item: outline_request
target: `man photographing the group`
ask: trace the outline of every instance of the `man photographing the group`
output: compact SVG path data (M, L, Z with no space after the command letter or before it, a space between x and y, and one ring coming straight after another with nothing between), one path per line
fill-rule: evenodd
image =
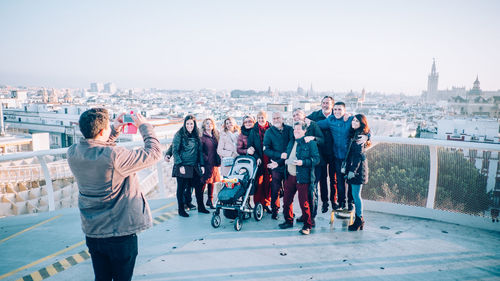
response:
M135 125L139 129L144 141L144 148L133 150L116 146L115 141L125 125L122 114L115 119L111 127L108 112L105 108L93 108L84 112L79 118L79 126L84 138L78 143L71 146L67 153L69 166L78 184L79 192L79 206L82 224L82 229L86 236L86 242L90 252L96 280L131 280L138 250L137 238L136 233L146 229L152 226L152 220L149 206L141 190L136 172L153 165L162 158L160 144L154 133L153 128L142 115L138 113L131 116Z

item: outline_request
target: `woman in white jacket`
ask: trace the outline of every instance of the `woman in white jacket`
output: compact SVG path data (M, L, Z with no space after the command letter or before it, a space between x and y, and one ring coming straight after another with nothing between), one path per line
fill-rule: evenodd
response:
M217 151L222 160L221 171L223 176L227 176L231 168L232 164L232 160L238 155L237 150L237 139L240 132L239 127L235 121L233 117L229 117L224 120L222 127L220 135Z

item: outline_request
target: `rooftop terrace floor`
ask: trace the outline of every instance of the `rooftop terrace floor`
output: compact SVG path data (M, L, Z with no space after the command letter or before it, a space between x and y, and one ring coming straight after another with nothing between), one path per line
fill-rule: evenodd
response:
M500 233L430 220L365 211L366 226L362 232L348 232L344 220L336 219L332 229L329 223L329 213L318 215L315 228L309 236L299 234L300 225L296 224L293 229L281 230L277 224L283 221L282 213L278 222L266 214L260 223L252 219L244 221L242 230L236 233L230 220L223 217L221 228L215 229L210 225L211 215L191 211L189 219L177 216L175 199L149 200L155 220L155 226L139 234L139 250L133 280L358 280L500 280ZM92 264L87 254L77 209L64 209L52 212L4 218L0 219L0 280L43 280L93 280Z

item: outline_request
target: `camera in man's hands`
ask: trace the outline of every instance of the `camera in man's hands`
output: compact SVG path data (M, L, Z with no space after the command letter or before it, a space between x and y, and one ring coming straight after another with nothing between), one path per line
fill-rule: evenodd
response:
M134 112L130 110L130 114L125 114L123 117L123 123L127 124L124 126L123 127L123 133L128 134L136 134L137 132L137 125L136 127L134 123L135 123L132 117L133 114L134 116Z
M125 114L123 117L123 123L134 123L134 121L132 117L133 113L129 114Z

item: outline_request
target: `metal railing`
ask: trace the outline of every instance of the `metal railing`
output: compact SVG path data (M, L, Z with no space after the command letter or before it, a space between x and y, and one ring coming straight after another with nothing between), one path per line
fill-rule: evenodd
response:
M53 181L58 179L73 178L71 171L65 158L68 148L60 148L40 151L1 155L0 162L7 165L0 167L0 182L5 184L25 182L40 181L45 183L44 189L47 194L48 210L52 211L56 209ZM163 161L159 161L155 166L150 169L150 173L141 178L141 184L148 187L157 186L160 196L165 197L167 196L165 181L165 176L169 165ZM117 143L117 145L129 148L140 147L144 145L141 140L136 142L129 142ZM10 166L13 162L27 159L34 160L38 164L21 164ZM5 195L9 191L17 193L10 185L4 191L1 195ZM171 139L163 139L159 142L164 145L171 143ZM57 160L51 162L47 161L49 157ZM5 202L13 203L7 199L2 199Z
M470 215L490 220L494 215L489 216L488 211L499 207L500 193L498 166L498 157L500 150L500 143L482 143L409 138L380 137L374 136L372 140L373 144L367 153L370 172L369 183L363 187L363 197L369 201L366 208L381 211L393 210L397 213L405 214L399 206L413 207L405 212L409 215L447 220L435 216L437 210ZM65 156L67 148L41 151L20 153L0 156L0 164L5 163L0 169L0 182L11 182L25 180L41 180L45 183L49 211L56 210L53 183L54 179L71 177ZM141 182L159 191L160 197L175 196L175 186L166 191L171 164L161 161L142 175ZM14 162L35 158L39 162L35 164L7 166L6 162ZM476 194L466 194L473 202L469 204L461 191L454 194L454 188L470 188L469 193L481 193L480 196ZM143 141L120 143L118 145L130 148L143 146ZM461 186L460 177L467 179L478 179L474 186ZM159 142L167 146L172 140L164 139ZM479 167L478 163L489 164L487 168ZM458 181L449 180L450 177L458 178ZM479 200L482 204L471 204ZM489 159L484 159L483 155L488 155ZM47 158L53 158L52 162L47 161Z

